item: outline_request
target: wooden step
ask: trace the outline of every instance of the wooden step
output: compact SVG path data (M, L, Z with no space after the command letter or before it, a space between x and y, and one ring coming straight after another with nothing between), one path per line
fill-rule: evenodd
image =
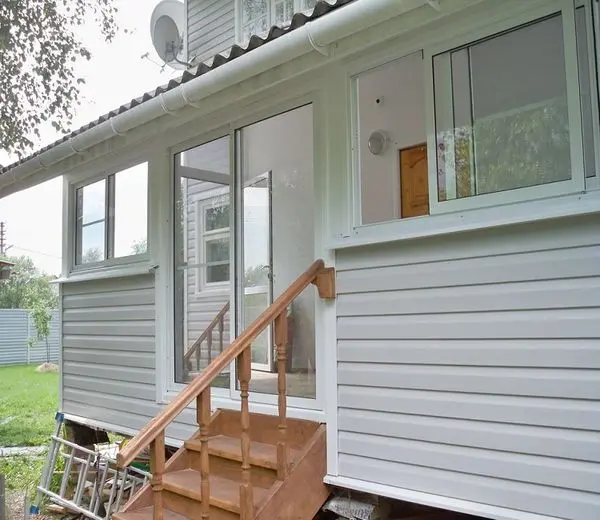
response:
M112 513L112 520L153 520L153 506L150 506L132 511ZM188 520L186 517L171 510L163 507L163 516L164 520Z
M251 413L250 418L250 437L253 442L259 442L267 444L276 445L279 440L279 417L255 413ZM288 445L292 448L301 449L316 432L320 424L308 420L287 418L287 435ZM212 430L214 433L237 438L241 438L241 415L240 411L232 410L220 410L219 414L211 425Z
M242 462L241 445L240 438L218 435L209 439L208 445L210 454L216 456L235 461ZM277 448L275 445L252 441L250 448L250 464L254 466L277 470ZM188 450L200 452L201 448L201 443L199 439L192 439L185 442L185 446ZM298 451L290 448L288 455L288 462L292 462L297 455Z
M209 455L209 466L210 474L241 483L242 479L241 463L237 461L214 455ZM251 465L251 483L255 486L269 489L277 480L277 471L267 468ZM200 471L202 466L201 452L186 449L186 454L187 464L185 468L173 468L173 471L181 469L191 468Z
M210 488L210 505L236 514L240 514L240 502L239 498L240 488L240 483L214 475L209 476ZM198 502L202 502L201 489L201 479L200 472L192 469L183 470L167 473L163 477L163 483L164 489ZM259 488L254 488L253 496L255 507L261 505L267 495L267 490Z

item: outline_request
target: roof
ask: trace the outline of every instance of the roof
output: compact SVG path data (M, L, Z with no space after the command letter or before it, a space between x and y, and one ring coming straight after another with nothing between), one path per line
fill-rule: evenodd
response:
M0 268L3 267L10 267L14 265L15 264L7 261L5 261L0 259Z
M308 22L321 17L356 0L331 0L327 1L319 0L310 16L302 13L295 13L288 27L273 26L264 38L254 35L250 39L248 44L245 48L238 45L233 45L228 53L219 54L214 57L210 65L203 63L192 69L184 72L181 77L172 80L165 85L160 86L101 116L97 119L71 132L60 139L13 163L0 168L0 175L6 173L12 169L61 144L76 136L84 133L92 128L156 97L196 78L208 73L222 65L232 61L274 40L284 36L288 33L304 25Z

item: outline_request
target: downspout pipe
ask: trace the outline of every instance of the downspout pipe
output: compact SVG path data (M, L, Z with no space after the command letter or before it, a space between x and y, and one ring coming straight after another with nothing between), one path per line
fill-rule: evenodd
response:
M218 92L313 51L328 56L330 45L353 34L428 4L428 0L361 0L349 4L334 12L311 21L287 34L218 67L201 76L157 96L57 145L0 176L0 197L9 193L11 185L19 182L75 154L79 154L117 135L123 135L132 130L166 114L173 114L187 106L198 106L201 101Z

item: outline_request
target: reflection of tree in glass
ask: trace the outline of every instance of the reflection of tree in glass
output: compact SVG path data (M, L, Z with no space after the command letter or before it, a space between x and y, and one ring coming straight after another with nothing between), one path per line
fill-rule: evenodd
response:
M135 241L134 242L131 247L131 251L132 255L136 255L143 254L147 252L147 239L143 239Z
M82 256L82 263L87 263L98 262L103 260L103 254L100 248L88 248Z
M440 200L446 200L445 185L445 175L443 159L445 149L444 144L454 139L454 157L457 193L458 198L480 194L497 192L567 180L571 177L570 150L568 116L565 99L560 99L526 110L516 111L507 115L483 119L475 122L473 127L463 127L448 131L438 133L438 177L440 189ZM475 155L475 161L471 160L471 138ZM476 172L471 173L472 161Z
M258 265L247 268L245 271L244 282L245 287L255 287L269 284L268 283L268 266Z

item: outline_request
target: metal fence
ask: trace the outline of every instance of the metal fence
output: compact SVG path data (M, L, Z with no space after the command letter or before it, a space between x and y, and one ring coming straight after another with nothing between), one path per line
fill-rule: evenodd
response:
M35 342L29 348L29 339L37 336L33 318L30 311L19 309L0 309L0 366L19 364L39 364L46 361L46 341ZM57 363L59 358L60 336L59 311L53 311L48 342L50 349L50 361Z

